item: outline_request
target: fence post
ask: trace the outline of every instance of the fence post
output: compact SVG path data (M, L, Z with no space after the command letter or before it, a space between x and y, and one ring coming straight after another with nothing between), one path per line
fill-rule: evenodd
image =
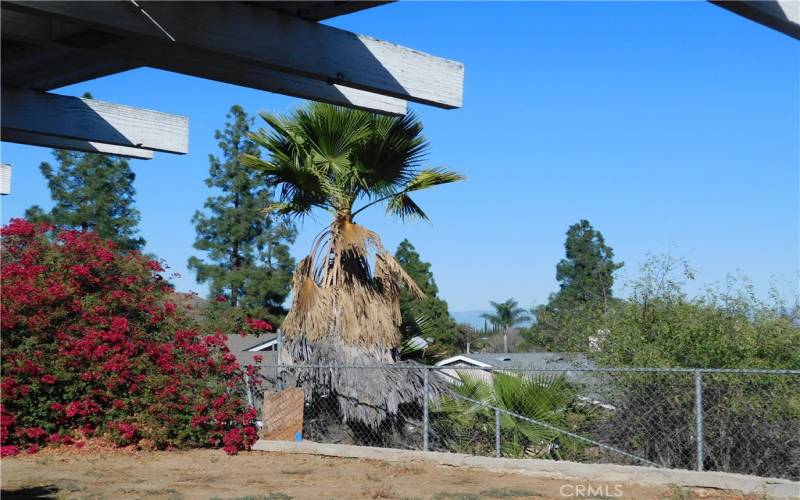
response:
M279 328L277 331L277 342L276 365L276 390L283 390L283 378L281 358L281 353L283 345L283 339L282 330Z
M496 457L501 458L501 444L500 421L500 412L498 408L495 408L494 413L495 411L495 445Z
M251 381L247 371L244 371L244 378L246 386L246 392L248 403L251 407L255 407L252 391L251 385Z
M703 413L703 397L702 374L701 370L695 370L695 408L696 440L696 459L697 461L696 468L699 472L703 470L704 451L703 446L704 446Z
M423 450L428 452L429 446L429 375L429 369L424 367L423 372Z

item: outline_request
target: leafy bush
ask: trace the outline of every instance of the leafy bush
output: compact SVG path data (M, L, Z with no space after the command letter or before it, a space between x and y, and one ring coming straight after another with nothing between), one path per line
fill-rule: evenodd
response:
M2 231L2 321L3 331L0 445L5 456L26 449L30 452L50 443L82 445L83 438L101 437L120 445L135 444L144 447L222 446L229 454L248 447L256 440L255 411L243 402L243 374L220 333L202 336L170 299L171 286L159 275L162 266L136 252L119 253L113 244L90 232L62 231L57 233L50 227L15 218Z
M771 302L759 301L747 281L733 278L695 298L687 297L683 283L694 278L687 264L670 258L652 258L642 266L641 278L631 284L632 292L628 300L615 303L605 318L606 335L601 339L596 356L601 363L612 366L715 368L764 368L797 369L800 365L800 331L789 306L774 293ZM707 469L792 478L800 478L800 439L796 436L800 423L800 395L796 376L744 374L704 374L703 379L703 403L705 456L703 465ZM623 400L607 425L607 439L656 462L674 467L695 468L694 397L691 376L676 374L639 374L619 381L617 390Z

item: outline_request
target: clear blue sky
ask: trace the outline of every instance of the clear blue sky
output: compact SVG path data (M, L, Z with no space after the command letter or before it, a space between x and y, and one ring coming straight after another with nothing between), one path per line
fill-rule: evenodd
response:
M330 20L330 24L464 62L466 69L464 109L449 111L416 106L433 146L429 164L457 169L470 177L467 182L440 188L418 197L433 223L387 221L377 209L361 221L381 234L387 247L393 248L406 236L432 265L442 294L454 311L486 308L487 301L515 297L524 305L543 302L556 287L555 264L563 255L564 233L570 224L585 217L601 230L632 278L648 251L687 257L698 271L698 283L716 282L730 272L749 276L762 296L774 279L785 292L797 293L800 228L800 43L706 2L590 3L400 3ZM251 115L261 110L287 111L299 103L295 99L144 68L58 90L74 96L90 90L96 98L190 116L190 155L157 154L154 161L133 161L146 250L157 254L184 276L176 282L178 289L203 291L186 268L195 234L189 220L210 193L202 181L207 176L208 154L215 152L214 129L222 127L229 106L240 103ZM50 205L48 190L37 165L50 157L49 150L3 143L1 160L14 164L13 195L2 198L2 221L21 215L30 204ZM322 220L305 222L293 251L296 258L304 255Z

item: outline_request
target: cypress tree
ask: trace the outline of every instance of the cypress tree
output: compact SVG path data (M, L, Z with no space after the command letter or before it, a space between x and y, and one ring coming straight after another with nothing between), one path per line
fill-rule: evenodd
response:
M25 216L28 220L51 223L58 227L83 231L95 231L102 237L114 241L122 250L141 250L146 242L138 233L140 214L134 205L135 190L133 186L135 175L126 159L108 155L60 150L54 150L53 155L57 162L56 167L47 162L40 164L40 170L48 182L52 200L56 203L48 213L36 204L26 211ZM87 92L83 97L92 98Z
M456 324L449 314L447 303L438 297L438 289L431 270L431 264L423 261L413 245L405 238L399 245L395 255L396 259L424 293L426 297L425 299L418 299L410 292L404 289L400 292L400 307L404 325L412 325L419 321L425 322L425 331L430 331L435 340L453 349L457 348L460 343L460 333Z
M582 220L570 226L566 234L565 248L566 256L557 264L556 278L560 283L559 299L567 301L588 302L599 301L604 303L612 298L612 289L614 281L614 272L623 266L623 263L615 263L613 259L614 255L613 249L607 245L601 232L594 229L588 220Z
M206 184L221 193L209 197L204 205L205 211L197 211L192 220L198 234L193 247L206 253L206 260L196 257L189 258L189 268L194 270L200 283L209 282L210 297L224 297L229 306L243 310L248 314L278 322L285 313L283 304L289 292L294 264L287 245L294 241L296 230L289 222L267 216L262 208L273 203L273 191L258 170L245 167L239 162L242 154L259 155L259 148L247 137L253 122L239 105L230 108L225 129L215 133L221 153L220 157L209 154L210 169Z

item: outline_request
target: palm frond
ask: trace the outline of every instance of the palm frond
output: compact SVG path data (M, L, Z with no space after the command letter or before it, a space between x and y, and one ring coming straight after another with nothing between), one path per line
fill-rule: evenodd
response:
M407 217L415 217L424 220L429 220L427 215L407 194L401 193L401 194L391 197L387 203L386 209L387 213L399 217L402 221Z
M420 171L408 182L403 190L405 192L411 192L426 189L435 186L464 180L466 177L455 172L439 168L425 169Z

